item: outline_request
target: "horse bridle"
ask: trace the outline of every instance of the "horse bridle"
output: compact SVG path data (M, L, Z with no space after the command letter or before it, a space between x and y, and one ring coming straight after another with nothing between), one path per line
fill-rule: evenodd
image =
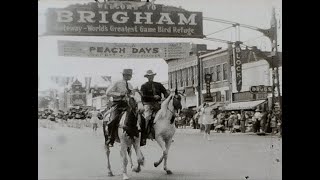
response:
M129 99L127 102L127 104L131 110L135 109L132 107L131 106L129 102ZM137 113L134 111L132 111L132 112L136 118L138 117ZM131 97L128 95L127 94L128 99L132 98L133 97ZM137 103L137 102L136 101L136 103Z
M168 107L167 105L167 110L169 110L174 116L175 112L171 111ZM172 100L174 99L172 98L176 98L174 96L176 95L172 96L172 97L169 101L168 103Z

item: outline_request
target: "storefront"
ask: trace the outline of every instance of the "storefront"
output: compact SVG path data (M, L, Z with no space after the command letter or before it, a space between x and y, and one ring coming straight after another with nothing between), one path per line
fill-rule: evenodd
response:
M262 110L265 109L266 106L268 102L267 100L254 100L256 101L239 102L231 103L226 106L225 106L224 110L230 111L231 110L253 110L258 109Z

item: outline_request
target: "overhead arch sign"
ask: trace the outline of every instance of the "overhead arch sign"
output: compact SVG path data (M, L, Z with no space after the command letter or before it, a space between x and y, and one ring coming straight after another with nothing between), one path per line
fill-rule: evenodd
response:
M58 41L58 55L61 56L74 57L107 58L162 58L166 59L177 58L185 58L189 56L192 48L192 44L188 43L112 43L94 42L72 41Z
M179 8L155 4L147 2L112 1L101 3L92 3L71 5L65 8L49 8L47 14L47 35L64 35L87 36L125 36L148 37L175 37L198 38L203 38L202 12L192 12Z

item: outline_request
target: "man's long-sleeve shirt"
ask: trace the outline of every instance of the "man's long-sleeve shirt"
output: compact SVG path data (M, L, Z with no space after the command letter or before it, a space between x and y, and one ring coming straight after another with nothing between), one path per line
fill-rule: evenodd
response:
M125 80L122 80L118 81L111 85L108 89L106 93L107 96L111 96L113 97L113 101L117 101L124 100L120 96L126 93L127 93L128 89L127 91L127 85ZM128 82L127 81L129 90L132 90L133 88L133 86Z
M145 102L154 102L162 100L160 99L157 100L153 97L156 95L160 96L161 97L161 94L164 94L164 96L166 99L169 95L167 91L161 83L155 82L145 82L141 87L142 97L142 101Z

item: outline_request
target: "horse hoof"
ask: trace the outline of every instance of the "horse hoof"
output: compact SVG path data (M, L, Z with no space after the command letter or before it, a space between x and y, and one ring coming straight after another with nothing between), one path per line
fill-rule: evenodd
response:
M110 177L114 176L112 172L108 172L108 176Z
M155 162L154 165L154 167L156 167L160 164L156 162Z
M166 173L169 175L173 174L172 171L168 170L166 170Z
M123 175L123 180L129 180L129 177L127 175Z
M144 166L144 158L140 159L142 160L138 160L138 164L142 166Z
M138 173L141 171L141 168L137 167L135 167L131 169L133 170L131 171Z

